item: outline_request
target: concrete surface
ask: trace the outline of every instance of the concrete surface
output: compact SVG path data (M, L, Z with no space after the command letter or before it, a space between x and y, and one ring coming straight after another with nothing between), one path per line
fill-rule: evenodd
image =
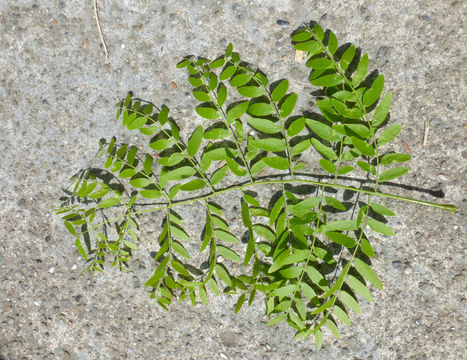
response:
M91 0L1 0L0 5L0 100L1 128L0 185L0 359L401 359L465 359L466 355L466 267L466 129L465 111L467 44L466 25L467 5L466 1L413 0L399 1L341 0L327 1L269 0L201 1L159 0L99 0L100 19L110 56L106 61L98 36ZM373 266L384 282L384 290L374 293L375 303L362 302L364 315L352 315L352 327L342 327L342 339L336 340L327 334L322 351L317 354L313 341L293 341L293 331L285 325L267 329L262 301L234 316L234 299L227 296L210 300L210 307L175 305L166 313L150 298L142 286L153 270L149 253L140 251L127 274L110 269L104 274L79 276L83 264L59 218L52 212L70 175L79 169L91 165L99 138L115 135L134 143L136 135L123 132L114 120L114 104L131 90L139 97L169 106L184 128L201 122L194 112L195 101L190 95L185 72L174 67L184 54L196 54L214 58L231 40L244 59L259 65L272 80L289 77L292 89L301 94L300 107L308 106L307 94L313 89L306 81L307 69L295 61L289 35L300 23L315 20L336 32L340 43L351 41L370 54L372 68L380 69L394 95L391 118L404 127L395 148L412 153L411 171L400 182L428 189L438 188L446 192L443 201L455 203L460 210L455 214L413 205L393 203L392 208L398 206L394 237L375 239L376 258ZM430 127L428 143L422 146L425 123ZM410 193L428 200L433 199L421 193Z

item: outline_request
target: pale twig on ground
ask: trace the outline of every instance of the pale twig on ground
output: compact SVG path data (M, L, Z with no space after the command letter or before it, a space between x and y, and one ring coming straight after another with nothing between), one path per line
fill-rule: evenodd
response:
M108 52L107 47L105 43L101 28L99 21L97 10L97 0L94 0L94 13L98 30L100 37L101 43L102 43L105 54L106 59L108 59Z
M428 146L427 145L429 130L429 124L427 123L425 123L424 131L423 146L424 147Z

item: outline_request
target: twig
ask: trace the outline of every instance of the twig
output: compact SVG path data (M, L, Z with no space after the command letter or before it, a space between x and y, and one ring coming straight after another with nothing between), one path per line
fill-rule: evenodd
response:
M108 59L108 52L106 44L102 33L101 28L99 21L97 10L97 0L94 0L94 13L98 30L105 54L105 58Z
M424 131L423 146L424 147L428 146L427 145L429 131L429 127L428 123L425 123Z
M188 18L186 11L184 14L185 16L186 21L186 25L187 31L191 31Z

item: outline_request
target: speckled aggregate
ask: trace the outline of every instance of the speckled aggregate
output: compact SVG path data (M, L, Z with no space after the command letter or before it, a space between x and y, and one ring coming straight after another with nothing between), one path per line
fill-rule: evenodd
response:
M337 0L332 1L266 0L181 1L177 0L98 1L100 20L110 55L106 61L95 24L92 1L62 0L0 0L0 110L1 117L0 206L0 359L271 359L465 359L467 292L466 238L467 123L465 117L467 38L465 25L467 3L462 1L410 0L403 1ZM456 214L403 203L386 203L398 212L391 224L397 236L374 238L376 256L373 267L385 284L382 291L374 292L375 303L362 302L363 315L352 314L352 328L343 327L340 341L327 334L322 351L318 354L312 341L293 341L293 331L285 324L268 329L261 300L234 316L234 297L210 298L209 307L176 304L166 313L149 296L143 285L154 270L147 244L136 255L127 274L110 268L103 274L79 274L84 265L60 219L52 211L73 172L93 164L99 138L115 136L136 144L139 140L134 133L124 132L115 120L115 103L132 90L138 97L167 105L187 134L203 121L196 114L185 72L174 67L186 53L214 58L232 41L244 59L259 66L273 80L288 77L292 91L299 93L298 111L310 107L312 87L306 80L308 70L295 60L289 34L302 23L313 20L336 32L340 43L351 42L370 55L370 68L379 70L386 77L386 88L394 93L390 120L401 124L404 129L394 145L396 151L410 152L413 158L410 169L400 182L428 189L441 189L445 194L443 201L454 203L460 208ZM189 224L199 221L200 207L183 213ZM382 189L434 201L426 194L397 189ZM428 142L423 146L424 127L429 126ZM239 199L232 195L225 202Z

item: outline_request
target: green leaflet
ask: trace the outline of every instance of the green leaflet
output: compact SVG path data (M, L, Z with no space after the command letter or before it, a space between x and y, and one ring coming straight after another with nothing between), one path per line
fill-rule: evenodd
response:
M315 148L321 155L330 160L337 160L338 158L337 154L329 147L324 145L318 140L312 137L311 142Z
M130 185L135 186L133 187L140 188L145 187L151 183L151 180L147 178L137 178L130 180Z
M272 230L268 227L265 225L261 224L257 224L252 227L255 233L271 242L273 242L276 240L276 236Z
M199 91L193 90L193 95L198 101L202 102L206 102L211 100L211 99L207 92L203 91Z
M201 189L206 186L206 184L204 180L200 179L194 179L182 185L181 184L180 190L185 191L193 191Z
M336 35L331 31L329 32L328 45L329 52L333 55L336 51L338 47L338 43Z
M195 109L198 115L206 119L218 119L219 117L219 115L216 109L209 107L200 106Z
M183 245L176 241L173 241L172 244L172 248L180 255L186 259L190 260L190 256L187 251L184 247Z
M328 318L327 320L326 318L326 326L337 339L341 338L340 337L340 333L337 326L334 321Z
M354 57L356 48L352 45L350 46L349 46L342 56L340 62L341 69L345 71L348 67L349 65L352 61Z
M281 127L277 124L273 122L270 120L259 118L250 118L246 120L250 126L262 132L270 134L277 133L281 131Z
M305 215L310 212L310 210L320 205L321 199L318 197L311 197L303 200L294 205L289 205L289 211L294 215L300 217Z
M226 100L227 96L227 90L224 84L222 83L221 83L218 88L217 93L217 102L219 107L222 107Z
M373 230L384 235L386 235L391 236L395 234L393 230L388 226L376 220L372 219L368 219L368 224L372 230Z
M343 290L340 291L339 297L343 304L345 305L355 312L360 314L361 313L361 309L356 299L351 295L347 292Z
M320 137L325 140L331 142L339 141L340 140L340 136L333 130L333 128L321 122L307 118L306 119L306 123L314 133L315 133Z
M203 136L203 128L202 126L198 126L192 134L188 142L187 151L189 156L194 156L197 152L201 144Z
M401 130L401 126L398 124L393 124L387 128L382 132L377 141L379 146L390 142L397 137Z
M210 65L209 65L211 69L213 69L221 67L225 64L225 60L222 56L222 58L220 58L211 62Z
M375 155L375 151L373 147L369 144L367 142L363 141L356 137L352 137L352 142L356 149L362 153L364 155L369 156L373 156Z
M244 302L245 298L245 296L247 295L243 294L238 298L238 300L235 307L235 313L238 313L240 310Z
M363 253L369 257L371 258L375 257L374 251L370 243L369 243L367 239L363 238L361 242L360 247Z
M261 139L255 140L252 142L254 146L266 151L277 152L283 151L286 149L286 145L283 140L275 138L268 138L264 139Z
M206 139L214 140L223 139L229 136L230 136L230 134L228 130L224 128L218 127L220 128L214 128L210 130L205 131L203 136Z
M249 101L245 101L238 104L231 108L227 113L227 119L229 123L233 122L236 119L240 118L247 110L249 106Z
M145 117L138 117L131 121L132 122L127 123L127 127L129 130L133 130L138 129L147 123L147 118Z
M366 106L370 106L376 102L380 96L381 93L384 86L384 77L383 75L379 75L374 81L370 89L367 90L363 95L363 105Z
M405 162L410 160L411 158L411 156L407 154L393 153L389 153L391 154L387 154L382 157L380 163L382 165L388 165L395 161L398 162Z
M309 40L312 36L312 35L303 28L301 29L293 35L292 36L292 40L298 42Z
M274 110L270 104L260 102L258 103L254 103L249 105L248 110L248 114L255 117L260 116L266 116L272 114Z
M220 246L217 246L217 254L223 256L224 258L229 259L235 262L240 263L241 261L241 259L239 255L232 250L226 247L222 246L218 245Z
M228 65L230 66L225 67L223 71L221 73L219 77L219 79L223 81L229 79L236 71L236 67L232 65Z
M354 291L362 296L366 299L372 303L373 299L370 292L365 285L352 275L348 274L350 275L347 275L346 282Z
M278 157L266 157L261 160L266 164L266 165L272 168L280 170L285 170L289 168L289 162L286 158Z
M368 72L369 59L368 54L364 54L360 60L356 70L353 78L352 79L352 85L357 88L360 84L365 78Z
M284 97L288 90L289 84L288 80L286 79L284 79L275 87L271 94L272 99L274 102L278 102Z
M80 239L77 237L75 240L75 246L76 246L78 251L80 254L84 259L84 260L88 261L88 258L84 249L82 246ZM64 223L67 224L69 223Z
M120 201L119 199L115 198L109 198L99 203L99 208L108 208L113 206L119 203Z
M225 176L228 170L228 166L225 165L220 168L216 170L213 174L211 178L211 184L214 185L218 184Z
M239 74L237 75L236 75L231 79L230 84L233 87L239 87L244 85L249 82L251 78L250 77L248 74Z
M356 244L354 239L342 233L336 232L326 232L325 235L334 242L335 242L348 248L353 248Z
M211 277L208 282L210 288L213 293L217 296L221 295L220 294L217 283L214 278Z
M305 119L304 117L301 117L294 121L293 121L287 129L287 132L288 136L292 137L298 134L304 129L306 124Z
M294 109L297 99L297 95L296 93L292 93L284 100L280 108L281 110L281 116L285 118L286 117L290 115Z
M347 314L340 306L336 305L334 307L334 315L345 324L348 326L351 326L351 322Z
M286 285L273 291L268 295L271 296L275 296L282 297L290 295L294 293L297 289L297 285Z
M408 168L406 167L397 167L385 171L381 174L379 178L380 182L382 182L392 180L403 175L404 174L408 171Z
M155 287L159 281L164 275L165 271L165 269L170 259L169 257L165 257L160 263L156 269L153 276L145 283L145 286L148 286Z
M145 171L146 175L149 175L151 173L152 169L153 162L153 158L148 154L147 154L143 165L144 169L144 173Z
M294 146L293 147L291 152L293 156L298 155L302 153L308 149L311 145L311 141L308 139L305 140L299 143Z
M354 258L354 266L356 269L360 274L365 279L374 285L377 289L382 289L382 284L378 277L377 276L369 266L364 262L358 258Z
M320 164L323 169L331 174L335 174L337 170L336 166L330 161L326 159L320 159Z
M234 235L227 231L219 229L215 229L214 231L214 235L219 239L230 243L239 243L239 241Z
M155 199L163 196L163 194L161 191L155 190L141 190L139 194L145 198L151 199Z
M344 81L342 77L339 75L324 75L324 76L311 80L311 84L315 86L322 87L332 87L340 84Z
M337 220L331 222L327 224L322 228L321 227L320 232L325 231L348 231L357 230L358 228L356 220Z
M392 100L392 93L388 92L383 99L376 109L374 113L374 119L373 124L374 126L378 126L382 124L386 119Z
M255 86L241 86L243 87L238 87L237 90L241 95L246 97L255 98L264 95L264 91L259 87Z
M395 214L395 213L383 205L372 202L371 201L370 205L373 210L378 213L382 215L390 216L394 216Z
M314 69L323 69L334 68L334 64L330 59L326 58L313 58L315 59L310 59L306 64L307 67L310 67Z
M282 314L280 315L275 317L270 320L270 321L265 325L269 327L275 325L283 320L287 317L287 314Z
M164 138L162 138L154 142L150 143L150 145L149 145L153 150L157 151L161 151L166 149L172 145L172 141L170 139Z
M162 179L163 177L164 181L176 181L184 179L195 174L196 170L192 167L188 166L184 166L173 170L169 171L160 178Z
M77 196L81 197L85 197L87 196L96 188L97 184L98 183L92 183L88 185L84 184L80 190L78 191ZM119 177L122 177L121 173L120 172ZM131 174L130 176L132 176Z
M222 281L228 285L228 286L233 287L233 282L231 277L225 267L220 264L216 264L215 267L215 271L217 275Z
M311 56L315 54L316 54L322 50L322 46L317 41L311 40L309 41L303 42L295 44L294 47L297 50L308 52Z
M180 239L185 241L189 241L190 240L188 234L181 228L175 225L173 225L170 227L171 233L172 235Z
M370 173L374 175L376 175L376 170L375 166L372 165L366 162L361 161L357 161L357 166L361 168L362 170Z

